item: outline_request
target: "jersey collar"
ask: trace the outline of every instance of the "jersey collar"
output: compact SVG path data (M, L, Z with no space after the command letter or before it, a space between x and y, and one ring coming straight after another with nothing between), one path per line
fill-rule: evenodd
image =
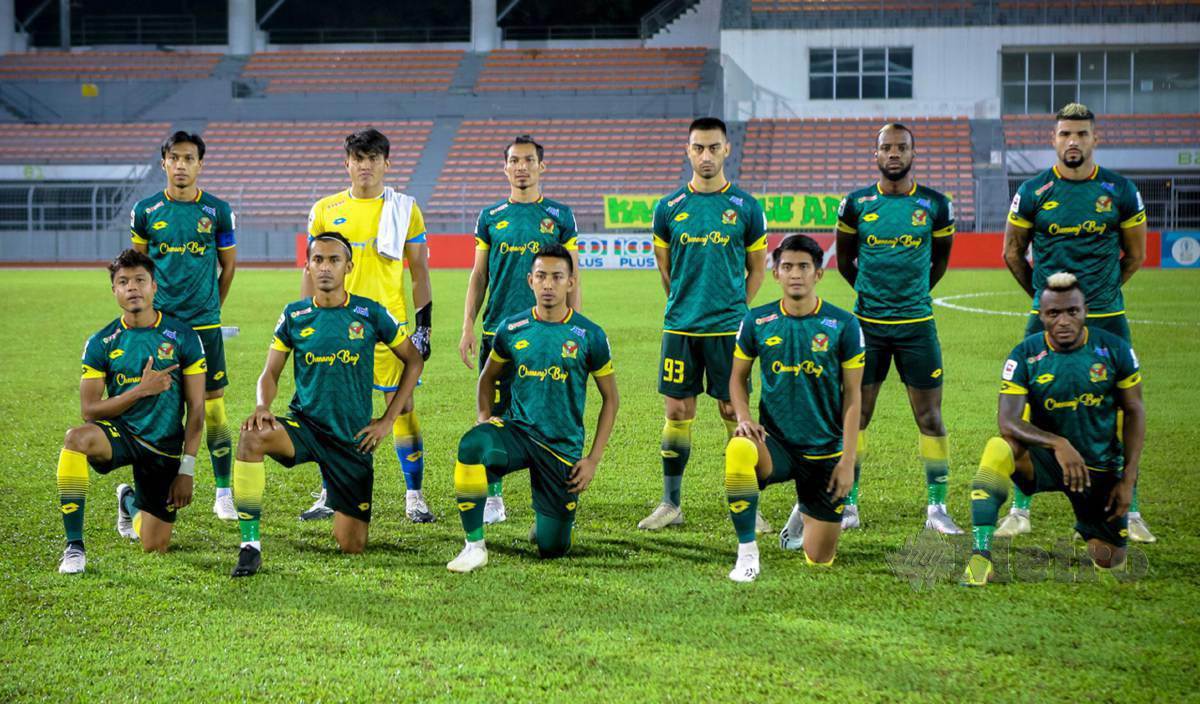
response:
M897 194L885 194L882 190L880 182L876 182L875 187L879 195L887 196L892 195L899 195ZM913 182L912 187L909 192L904 195L910 196L914 195L917 189L917 182L914 178Z
M162 311L156 311L157 315L156 319L154 323L150 328L158 328L162 321ZM131 328L126 324L123 314L119 319L121 323L122 328L127 330L130 329L144 329L142 328Z
M1067 179L1057 168L1057 164L1052 166L1052 171L1056 179L1071 181L1073 179ZM1086 180L1093 180L1097 178L1099 168L1098 164L1094 164L1093 170Z
M350 300L350 295L347 291L345 301L341 305L335 307L347 307ZM315 308L320 308L324 308L318 304L314 295L311 300Z
M1089 329L1085 324L1083 338L1083 342L1079 347L1074 350L1066 351L1060 351L1055 349L1051 342L1048 331L1044 331L1043 335L1046 346L1050 352L1060 354L1068 354L1084 348L1087 344L1089 339Z
M715 192L707 193L700 193L695 190L690 181L685 185L689 193L701 195L710 195L727 192L732 186L732 182L727 180L726 185L721 189Z
M562 324L568 322L572 317L574 312L573 309L568 306L568 311L565 317L560 321L550 321L541 319L538 315L536 305L531 310L534 319L538 321L553 324Z
M806 316L793 316L788 313L787 312L784 306L782 297L779 300L779 307L781 314L787 317L809 317L817 315L823 306L823 298L818 297L816 306L811 313Z
M506 198L507 203L511 205L523 205L540 204L544 201L544 196L539 195L538 199L532 203L518 202L512 200L511 197Z
M203 190L197 187L197 195L193 202L199 202L203 194ZM166 199L171 202L179 202L181 201L176 201L170 197L165 188L163 194Z

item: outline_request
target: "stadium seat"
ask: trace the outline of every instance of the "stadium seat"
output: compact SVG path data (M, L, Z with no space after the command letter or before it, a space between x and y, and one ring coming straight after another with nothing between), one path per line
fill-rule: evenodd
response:
M1106 146L1130 147L1153 146L1159 147L1200 146L1200 114L1161 114L1157 115L1103 115L1097 119L1096 131ZM1009 149L1050 148L1054 124L1053 115L1008 115L1003 118L1005 140Z
M706 56L705 48L648 49L644 48L612 48L608 49L501 49L489 53L476 84L476 91L589 91L697 90Z
M222 55L218 53L160 51L97 51L77 52L39 51L35 53L8 54L0 58L0 80L17 81L70 80L104 81L117 80L189 80L209 77Z
M424 50L420 51L276 51L253 54L243 69L242 77L267 80L266 93L355 92L383 91L392 92L424 92L443 91L448 88L464 54L461 50Z
M170 129L169 123L105 124L24 124L0 123L0 163L15 164L144 164L158 155L160 145Z

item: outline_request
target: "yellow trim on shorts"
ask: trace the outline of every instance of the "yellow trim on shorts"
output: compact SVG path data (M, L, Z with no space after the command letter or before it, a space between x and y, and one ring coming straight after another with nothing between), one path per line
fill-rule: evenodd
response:
M614 369L611 360L599 369L590 373L594 377L602 377L610 375L614 373Z
M1034 227L1035 224L1014 213L1010 212L1007 218L1008 222L1022 228L1030 229Z
M841 367L847 369L863 368L865 365L865 351L841 363Z
M754 243L748 246L746 249L747 252L751 252L763 250L767 249L767 236L764 234L761 238Z
M1006 395L1027 395L1029 391L1025 388L1010 381L1002 381L999 393Z
M191 365L184 369L182 373L184 376L202 374L207 372L206 358L202 357Z
M545 445L530 437L531 441L546 451L551 455L568 466L573 467L575 463L562 457Z
M1145 223L1147 219L1145 211L1143 210L1137 213L1119 224L1120 228L1124 229L1133 227Z
M936 238L954 235L956 232L956 226L952 224L948 226L939 230L934 231L931 235Z
M844 451L839 451L834 453L823 455L812 455L802 454L802 458L809 460L823 460L830 459L842 456L844 453Z
M678 335L692 337L705 337L728 336L733 336L737 334L737 331L714 333L696 333L679 331L664 329L663 332Z
M194 326L192 329L196 331L206 330L220 328L222 324L218 323L216 324L205 325L199 326Z
M272 341L270 345L270 349L286 353L290 352L291 348L280 340L276 335Z
M888 320L868 318L861 315L855 314L858 319L862 321L878 324L893 325L910 324L928 321L934 319L933 315L915 319Z
M88 365L84 364L83 366L82 379L104 379L107 374Z
M752 362L754 358L746 354L742 349L739 344L735 343L734 357L743 360Z
M1141 383L1142 379L1140 371L1138 371L1123 380L1117 382L1117 387L1123 389L1131 388Z

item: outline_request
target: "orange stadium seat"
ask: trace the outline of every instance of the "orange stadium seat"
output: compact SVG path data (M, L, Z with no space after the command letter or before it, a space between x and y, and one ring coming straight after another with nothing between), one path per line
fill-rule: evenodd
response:
M642 48L611 48L607 49L502 49L489 53L476 83L476 91L502 91L525 90L550 91L566 90L577 91L615 90L627 91L646 90L698 90L707 50L701 48L648 49Z
M79 52L39 51L35 53L9 54L0 58L0 79L13 81L28 80L87 80L94 81L117 80L175 80L208 78L223 55L216 53L158 51L97 51Z
M1097 120L1096 130L1104 144L1110 146L1195 146L1200 144L1200 114L1161 114L1157 115L1102 115ZM1007 115L1003 120L1006 145L1009 149L1050 148L1054 124L1053 115Z
M16 164L145 164L159 153L159 147L169 131L170 123L111 124L101 123L75 124L20 124L0 123L0 163Z
M386 91L393 92L420 92L443 91L448 88L465 52L458 50L398 51L280 51L254 54L243 68L242 77L266 79L266 93Z

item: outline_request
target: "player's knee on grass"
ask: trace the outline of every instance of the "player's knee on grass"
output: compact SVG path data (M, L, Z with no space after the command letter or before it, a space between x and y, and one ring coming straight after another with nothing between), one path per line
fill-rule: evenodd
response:
M1088 552L1093 562L1098 566L1105 569L1113 569L1123 565L1126 558L1126 548L1116 546L1099 539L1089 539L1088 544Z
M573 518L565 520L551 517L540 513L535 513L535 534L539 557L543 559L553 559L565 556L570 549L572 541Z
M172 524L158 519L145 511L141 511L138 518L137 532L143 551L147 553L153 552L164 553L168 551L173 528Z
M360 554L365 550L368 534L368 524L341 513L335 511L333 529L333 535L343 553L352 554Z

